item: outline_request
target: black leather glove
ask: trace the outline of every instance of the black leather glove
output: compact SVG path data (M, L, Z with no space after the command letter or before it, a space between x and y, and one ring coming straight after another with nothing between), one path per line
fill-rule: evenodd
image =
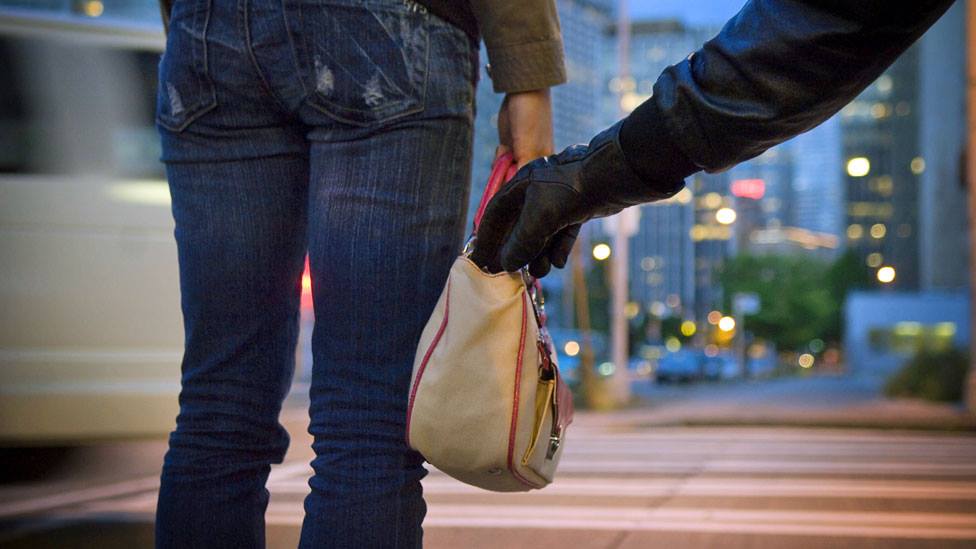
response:
M641 180L626 161L618 139L622 121L595 136L588 145L574 145L557 154L537 159L523 166L516 174L493 198L488 205L478 231L472 258L475 263L491 272L506 271L513 272L528 264L531 276L543 277L553 265L561 269L565 264L582 223L590 219L612 215L627 207L671 197L683 187L683 180L648 182Z

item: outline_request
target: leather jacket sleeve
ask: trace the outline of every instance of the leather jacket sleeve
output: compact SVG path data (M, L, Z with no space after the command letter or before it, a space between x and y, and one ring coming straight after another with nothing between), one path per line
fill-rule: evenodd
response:
M621 143L628 160L644 179L658 179L658 173L683 177L701 169L712 172L725 170L823 122L863 91L946 11L953 0L916 0L908 3L885 0L751 0L724 27L720 33L683 61L664 70L653 87L653 96L629 115L621 132Z

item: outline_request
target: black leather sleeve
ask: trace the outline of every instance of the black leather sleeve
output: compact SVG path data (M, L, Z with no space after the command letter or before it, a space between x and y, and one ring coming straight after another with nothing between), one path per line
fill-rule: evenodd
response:
M720 33L683 61L664 70L654 86L654 95L627 118L621 132L621 145L630 163L645 179L662 170L684 176L700 169L717 172L756 156L771 147L820 124L843 107L872 82L949 8L953 0L751 0L724 27ZM682 154L670 154L667 160L647 148L653 143L667 143Z

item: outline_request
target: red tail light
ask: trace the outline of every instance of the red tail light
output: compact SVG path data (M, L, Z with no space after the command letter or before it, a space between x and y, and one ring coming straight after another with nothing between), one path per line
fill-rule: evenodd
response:
M301 307L304 309L311 309L313 304L312 295L312 287L309 262L308 256L306 256L304 270L301 279Z

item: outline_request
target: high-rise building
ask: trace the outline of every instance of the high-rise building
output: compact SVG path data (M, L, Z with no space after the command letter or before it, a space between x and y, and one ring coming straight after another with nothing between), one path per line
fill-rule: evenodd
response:
M921 193L919 206L920 272L920 285L923 290L964 288L968 285L969 240L968 236L966 183L962 172L964 148L966 140L966 108L965 104L966 74L965 50L962 46L965 40L964 3L955 3L949 10L921 39L919 54L919 107L920 155L914 166L921 172Z
M692 308L696 322L703 323L710 311L720 309L723 300L722 287L718 279L719 270L734 250L734 233L730 225L718 223L719 210L734 207L734 199L729 192L730 173L726 172L717 174L697 173L686 181L693 192L694 223L689 235L693 243L694 255L694 302Z
M792 171L791 226L832 238L839 244L842 240L845 225L844 206L845 199L843 173L841 124L838 116L834 116L815 128L791 140Z
M689 181L689 188L674 199L640 207L640 220L637 233L630 239L630 297L643 309L659 316L704 317L696 313L699 297L707 297L706 303L713 303L711 292L696 291L696 256L709 285L713 282L707 271L717 266L726 255L729 232L722 227L704 229L696 219L700 215L694 197L704 181L712 182L717 192L728 194L727 185L713 182L725 181L724 176L702 174ZM629 46L629 76L621 78L618 73L617 31L615 26L609 26L604 55L602 117L604 125L609 125L650 97L654 83L662 70L676 63L701 46L717 29L689 27L676 20L652 20L632 22Z
M759 156L729 169L729 191L734 198L728 206L736 213L734 227L735 251L739 253L766 249L769 245L781 245L783 230L790 222L792 198L792 149L785 146L779 146L768 150Z
M684 190L671 200L649 204L640 208L640 218L637 233L630 239L630 299L657 314L667 310L679 316L692 317L695 298L694 264L695 250L689 235L694 222L694 209L691 190Z
M870 86L841 111L847 203L846 243L872 270L887 266L895 268L896 276L891 285L900 289L916 289L919 281L918 256L918 211L920 174L924 171L924 159L920 156L918 100L919 78L919 48L917 44L908 50Z
M840 141L838 132L831 133L829 125L826 131L815 131L772 148L757 157L737 165L730 170L730 193L735 198L731 207L735 212L734 249L735 253L772 254L812 254L825 258L834 257L840 243L838 235L843 192L839 173L832 174L830 165L816 165L816 161L828 158L832 154L838 163L840 156Z

